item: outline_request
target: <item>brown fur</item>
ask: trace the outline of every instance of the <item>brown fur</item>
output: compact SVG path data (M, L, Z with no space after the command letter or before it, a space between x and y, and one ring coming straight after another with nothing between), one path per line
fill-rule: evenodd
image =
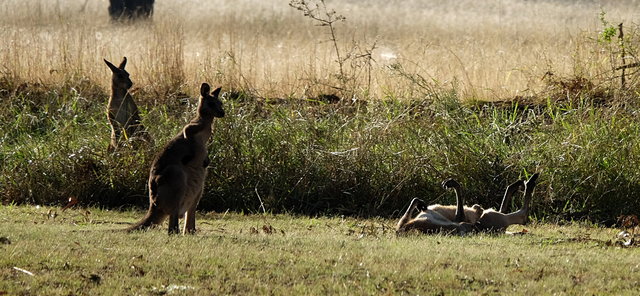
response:
M514 183L507 187L502 205L500 211L496 211L492 209L485 210L475 226L479 231L488 232L504 232L509 225L516 224L520 224L525 225L528 221L528 212L534 189L536 185L536 181L539 175L537 174L532 175L528 181L524 182L525 190L523 206L519 211L506 214L507 206L512 196L518 189L522 185L522 181Z
M179 233L178 219L186 215L184 233L195 233L195 211L203 191L206 174L206 168L209 162L207 147L212 131L212 124L215 117L224 117L224 112L221 102L218 97L220 92L220 87L209 94L210 86L204 82L201 87L201 96L198 108L198 112L194 119L184 127L182 131L171 140L167 144L156 157L151 167L149 179L149 195L150 205L146 216L140 221L127 230L133 230L144 229L161 223L169 216L169 233Z
M456 206L452 206L432 205L421 211L415 218L411 218L415 210L420 207L424 207L424 202L418 199L413 199L409 207L396 226L397 233L402 233L410 230L415 229L424 233L430 233L442 231L456 231L461 234L478 231L487 232L497 232L504 231L510 224L526 224L528 219L528 211L538 175L536 172L527 182L520 180L508 186L505 192L499 212L493 209L483 210L480 205L473 205L471 208L462 206L464 199L460 184L454 180L448 180L442 183L445 188L454 188L456 195ZM519 210L515 212L507 214L508 207L513 195L523 184L525 187L525 194L523 207ZM474 223L470 222L474 219L478 220Z
M401 234L412 230L416 230L425 233L452 232L456 231L461 234L468 232L469 229L465 227L466 225L449 220L437 212L432 210L426 209L420 212L413 218L413 213L420 203L425 203L417 198L414 198L409 207L403 216L399 221L396 227L396 233Z
M465 222L472 223L472 224L476 223L483 214L487 211L496 211L493 209L489 209L485 210L482 206L475 204L471 207L464 207L465 215ZM507 209L511 200L512 195L522 186L524 185L524 181L519 180L508 186L506 191L500 208L500 212L504 213ZM429 206L429 209L435 210L448 219L452 221L455 219L456 206L444 206L436 204ZM453 188L457 196L460 195L462 200L465 199L461 185L457 181L450 179L446 187Z
M455 218L456 206L452 205L445 205L435 204L433 205L429 205L428 208L429 209L437 212L448 220L453 221ZM465 218L464 222L472 223L472 224L476 222L482 214L484 210L480 205L474 204L472 207L464 206Z
M429 206L428 209L432 210L437 212L449 220L453 222L456 218L457 205L445 205L435 204ZM484 210L480 205L476 204L470 207L463 205L464 213L464 222L474 224L479 218ZM456 180L450 179L443 182L443 187L448 188L454 188L456 195L457 200L460 199L464 200L462 189L460 184Z
M518 180L507 187L504 194L499 211L501 213L506 213L508 212L513 195L521 188L525 186L525 181L523 180ZM490 210L496 211L492 209L491 209L487 209Z
M107 108L107 116L112 130L110 143L108 148L109 152L115 150L122 142L121 138L130 139L137 138L150 142L151 139L141 123L139 112L137 106L128 91L133 84L129 77L129 73L125 69L127 61L125 56L121 64L117 67L105 59L105 62L112 72L112 91Z
M449 213L448 206L435 205L430 206L423 210L413 219L413 213L418 206L424 207L424 202L416 198L413 199L409 207L403 216L399 221L396 227L396 233L402 233L410 230L415 229L424 233L431 233L445 231L449 232L456 231L460 234L464 234L473 230L473 223L464 222L467 220L465 213L466 211L463 205L464 202L462 194L456 194L456 205L453 214L453 219L448 218L444 215ZM458 183L450 179L443 182L443 187L448 188ZM444 214L434 209L439 209L444 210ZM476 209L471 212L475 213Z

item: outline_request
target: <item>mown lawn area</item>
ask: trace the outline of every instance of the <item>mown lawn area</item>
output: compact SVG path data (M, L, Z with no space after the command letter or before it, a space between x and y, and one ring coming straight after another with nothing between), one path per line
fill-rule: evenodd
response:
M200 215L197 221L199 234L191 236L168 236L165 228L129 234L119 231L144 214L136 211L110 211L90 208L61 211L58 207L0 206L0 295L224 295L229 294L324 295L328 294L357 295L386 294L390 295L527 294L617 294L637 295L640 291L640 248L621 248L611 243L619 230L578 224L565 225L535 224L509 229L515 231L528 230L525 235L476 235L464 237L441 235L412 235L397 238L393 230L395 221L382 219L360 219L337 217L306 217L286 215L245 215L229 213L208 213Z

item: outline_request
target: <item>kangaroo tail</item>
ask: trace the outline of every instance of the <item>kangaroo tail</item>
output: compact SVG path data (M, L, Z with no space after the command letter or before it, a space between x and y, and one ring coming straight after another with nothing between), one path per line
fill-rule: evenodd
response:
M152 205L147 212L144 218L135 224L126 229L128 232L147 229L156 225L160 224L164 221L168 214L166 214L156 207Z

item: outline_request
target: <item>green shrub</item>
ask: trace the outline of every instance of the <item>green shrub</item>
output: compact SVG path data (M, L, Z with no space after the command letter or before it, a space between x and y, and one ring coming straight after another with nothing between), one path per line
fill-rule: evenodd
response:
M533 215L540 219L588 219L598 222L612 222L618 214L639 212L640 203L634 196L640 184L638 168L640 117L625 107L595 106L585 99L580 103L523 104L461 103L454 90L437 98L411 98L329 103L292 99L269 100L225 95L226 117L215 122L210 152L212 163L200 208L204 210L263 212L287 212L307 214L344 214L360 216L395 215L415 196L434 203L453 203L454 197L439 186L444 178L455 177L467 188L469 204L479 203L486 207L498 207L506 184L537 171L543 173L533 203ZM196 99L169 101L164 105L155 105L143 94L138 95L145 123L155 140L154 146L137 149L126 147L112 154L106 152L110 132L104 113L107 95L89 82L83 82L84 87L71 84L61 87L34 85L17 87L3 86L2 129L0 190L4 203L62 204L71 196L76 196L82 204L115 207L148 205L146 179L153 156L193 115Z

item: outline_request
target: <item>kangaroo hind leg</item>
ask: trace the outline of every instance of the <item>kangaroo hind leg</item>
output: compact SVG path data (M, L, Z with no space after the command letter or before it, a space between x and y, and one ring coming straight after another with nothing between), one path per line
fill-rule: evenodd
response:
M195 223L195 219L196 209L200 199L201 199L203 193L203 189L198 193L198 197L196 199L187 211L185 219L185 223L184 230L183 234L195 234L196 230Z
M177 234L180 232L179 227L179 216L176 210L176 213L171 214L170 217L169 223L168 234Z
M157 195L155 201L158 207L170 216L168 230L169 234L175 234L179 233L179 226L178 221L181 215L182 215L180 207L185 196L187 184L185 174L180 168L174 167L166 167L159 175L157 179Z

